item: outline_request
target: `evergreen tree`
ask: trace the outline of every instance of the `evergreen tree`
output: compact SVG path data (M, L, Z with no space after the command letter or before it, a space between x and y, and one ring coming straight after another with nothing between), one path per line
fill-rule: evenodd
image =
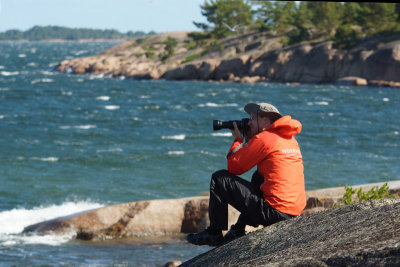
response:
M360 18L360 23L367 32L373 33L385 30L389 30L395 26L398 16L396 12L396 3L366 2L360 2L361 11Z
M230 32L236 30L238 26L245 26L251 24L252 20L252 15L251 8L249 4L243 0L210 0L201 5L202 15L206 17L211 26L204 23L199 23L193 22L196 26L204 30L212 28L211 33L215 35L215 37L220 38L226 36Z
M307 2L307 6L309 10L310 10L312 14L311 21L322 35L326 37L332 34L334 29L340 25L340 20L342 8L341 3L337 2L315 2L309 1L311 2Z

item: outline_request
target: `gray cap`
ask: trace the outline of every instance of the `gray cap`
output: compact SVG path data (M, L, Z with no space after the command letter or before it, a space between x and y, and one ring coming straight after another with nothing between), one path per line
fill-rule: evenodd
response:
M282 116L276 107L268 103L248 103L244 108L244 109L249 115L254 114L260 113L266 115L271 115L279 117L283 117Z

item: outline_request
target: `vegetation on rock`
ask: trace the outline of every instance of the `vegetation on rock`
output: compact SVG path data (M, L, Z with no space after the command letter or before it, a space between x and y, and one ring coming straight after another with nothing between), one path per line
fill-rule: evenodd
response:
M394 196L389 193L389 188L387 184L388 183L386 183L379 188L376 186L372 187L368 192L363 192L362 187L357 190L352 188L353 187L345 186L346 191L342 198L340 198L340 201L344 204L351 204L363 201L373 200L375 199L394 198ZM358 201L355 200L353 196L357 191L357 197Z

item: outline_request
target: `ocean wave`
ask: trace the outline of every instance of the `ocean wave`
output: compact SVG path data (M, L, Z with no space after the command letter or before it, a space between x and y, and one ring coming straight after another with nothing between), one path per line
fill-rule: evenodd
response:
M160 138L164 139L168 139L179 140L183 140L187 137L186 136L185 134L181 134L179 135L167 136L163 136Z
M95 100L109 101L110 99L110 97L108 96L100 96L95 98L97 99Z
M43 158L37 157L31 157L32 160L37 160L47 162L55 162L59 160L59 158L55 157L47 157Z
M0 69L4 69L5 67L1 65L0 64Z
M230 132L219 132L217 133L212 133L211 136L224 137L232 137L232 133Z
M19 54L18 57L21 58L25 58L28 56L25 54Z
M315 102L307 102L307 105L311 106L316 105L329 105L329 102L325 101L319 101Z
M110 110L116 110L120 108L120 106L116 105L108 105L104 107L105 109Z
M183 151L168 151L168 155L183 155L186 153Z
M204 104L199 104L198 107L237 107L238 105L234 103L228 104L230 103L226 104L219 104L208 102Z
M385 97L385 98L382 99L382 101L387 102L391 101L390 100L390 99Z
M0 73L2 76L13 76L18 75L21 73L17 71L14 72L2 71Z
M44 78L42 79L36 79L32 81L31 80L31 84L42 83L50 83L55 81L52 79Z
M123 152L123 149L119 148L110 148L108 149L104 149L96 150L96 153L100 153L115 152Z
M0 119L6 118L5 117L5 115L0 115Z
M95 125L79 125L75 126L60 126L59 128L64 130L71 129L80 129L85 130L92 129L98 127Z
M23 235L21 234L24 228L30 225L44 221L92 209L103 207L104 205L87 201L80 201L78 202L66 202L60 205L42 206L31 209L19 208L0 212L0 245L11 246L9 245L26 244L35 244L58 245L69 241L73 237L74 233L68 233L64 235Z

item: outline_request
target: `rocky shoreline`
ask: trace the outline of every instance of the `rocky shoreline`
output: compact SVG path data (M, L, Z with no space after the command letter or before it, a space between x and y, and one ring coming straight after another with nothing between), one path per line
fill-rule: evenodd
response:
M248 83L263 82L311 83L317 84L332 83L343 85L363 85L400 87L400 35L378 36L364 40L357 46L349 50L341 50L334 48L333 41L313 42L307 42L289 46L283 46L278 38L270 38L264 33L256 32L227 37L212 46L204 47L189 46L191 39L188 32L168 32L125 42L93 56L77 58L60 62L56 68L56 71L79 74L104 74L113 77L122 77L137 79L194 80L213 81L224 81ZM166 57L166 42L169 38L175 40L177 44L174 49L173 55Z
M346 191L344 187L331 188L307 191L307 206L300 217L263 228L246 227L247 235L239 239L201 255L187 262L182 266L233 266L251 265L308 266L357 265L362 264L372 265L373 261L400 264L400 206L400 181L390 181L388 185L390 193L398 197L394 199L387 199L334 207ZM163 236L198 232L208 227L208 196L186 198L153 200L118 204L54 219L29 226L24 229L24 233L56 234L74 233L75 239L86 240L101 240L126 237ZM362 188L365 193L373 187L378 188L385 183L376 183L352 186L356 189ZM237 211L230 207L229 214L229 223L233 224L239 215ZM236 256L231 258L233 251ZM374 240L374 245L369 240Z

